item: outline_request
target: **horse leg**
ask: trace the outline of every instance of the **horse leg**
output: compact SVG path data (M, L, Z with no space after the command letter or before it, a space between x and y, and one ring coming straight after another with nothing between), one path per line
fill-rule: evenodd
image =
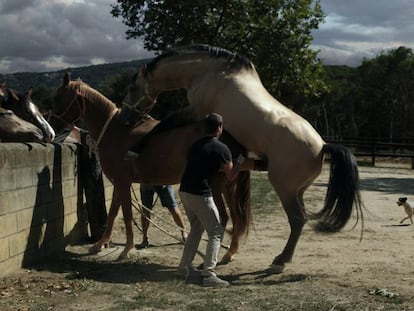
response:
M217 207L218 208L221 219L222 224L224 228L226 227L229 217L226 208L226 206L223 200L223 194L226 194L226 179L224 175L220 176L220 175L215 177L212 181L212 186L213 198ZM226 253L218 264L226 264L231 261L232 257L233 256L228 254L229 250ZM232 236L232 240L233 242L233 238Z
M234 227L238 224L234 221L235 217L233 209L235 204L235 184L233 183L229 184L225 176L220 173L213 181L213 197L218 208L222 221L223 226L226 227L229 217L227 211L225 201L229 208L231 218L233 221L233 229L231 233L231 240L230 245L226 252L223 256L219 263L221 266L230 262L234 259L234 255L238 252L239 246L239 241L241 234L240 230ZM224 195L225 202L222 200Z
M297 194L293 193L286 193L279 191L278 193L283 207L288 217L291 232L290 233L288 241L283 250L279 255L275 257L271 265L270 272L273 273L281 273L285 267L285 263L290 262L292 259L296 246L302 232L304 226L306 222L306 218L304 209L303 198L303 191Z
M230 216L233 221L233 229L231 235L231 240L230 245L228 249L222 258L220 262L220 264L226 264L232 261L239 248L239 243L241 232L234 226L238 225L234 222L235 217L233 209L235 203L234 196L234 186L232 185L227 186L229 187L225 187L225 189L223 193L228 206L229 206Z
M118 259L122 259L127 258L129 252L134 246L133 230L132 223L132 206L131 199L130 184L123 184L118 186L119 197L121 202L122 209L125 226L126 232L126 243L124 248L120 255L119 255Z
M94 245L90 247L89 252L93 254L95 254L101 251L103 245L109 242L112 233L114 222L119 210L119 208L121 204L119 195L116 187L114 187L111 203L109 212L108 216L107 225L106 229L99 241L97 241Z

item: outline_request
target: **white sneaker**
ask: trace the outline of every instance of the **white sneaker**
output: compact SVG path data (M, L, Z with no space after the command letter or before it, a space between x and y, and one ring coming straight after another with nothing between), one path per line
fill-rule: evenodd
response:
M215 275L211 275L207 277L203 277L202 284L205 287L220 287L229 286L230 284L229 282L221 279Z

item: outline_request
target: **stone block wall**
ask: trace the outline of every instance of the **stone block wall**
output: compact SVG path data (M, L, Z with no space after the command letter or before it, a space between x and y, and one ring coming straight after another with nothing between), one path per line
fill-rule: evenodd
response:
M79 191L77 159L80 147L75 144L0 143L0 278L20 268L25 267L56 252L64 251L65 246L78 240L87 233L87 215L83 205L83 192ZM107 201L111 200L112 186L105 178L105 192Z

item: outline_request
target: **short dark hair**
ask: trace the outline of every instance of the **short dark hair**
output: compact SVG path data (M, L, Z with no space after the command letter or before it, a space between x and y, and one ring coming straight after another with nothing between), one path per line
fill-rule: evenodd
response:
M203 122L205 130L208 134L214 133L217 129L218 128L223 124L223 120L222 116L216 113L212 113L205 116Z

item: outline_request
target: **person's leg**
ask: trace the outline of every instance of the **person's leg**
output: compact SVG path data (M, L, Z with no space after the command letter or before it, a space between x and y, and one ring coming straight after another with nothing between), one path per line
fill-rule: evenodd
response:
M212 197L204 197L204 206L197 211L202 225L206 230L208 235L208 240L205 258L204 259L203 272L203 276L215 276L214 269L216 267L218 254L220 249L222 237L224 233L224 229L221 223L219 212L216 206Z
M190 231L187 238L184 248L181 260L179 265L179 269L187 269L192 267L192 263L198 248L204 229L201 224L199 220L197 215L193 212L194 205L200 204L197 200L197 196L192 195L184 192L180 192L180 197L187 215L190 225Z
M159 186L155 187L155 189L159 195L162 206L167 208L171 214L175 223L181 228L181 234L183 241L184 243L187 237L187 234L184 229L184 221L183 216L180 210L179 209L176 201L173 187L170 185L166 185L168 186Z
M168 209L172 216L174 221L178 227L182 228L181 231L182 242L186 242L187 237L187 233L184 228L185 228L184 223L183 215L182 214L178 207L174 207L176 208L168 208Z
M148 209L152 210L153 204L153 200L154 190L153 186L145 185L146 184L141 184L140 188L141 200L142 204L144 207L141 216L141 222L143 237L142 243L138 245L138 248L144 248L149 246L148 232L150 223L149 219L151 218L151 213Z

